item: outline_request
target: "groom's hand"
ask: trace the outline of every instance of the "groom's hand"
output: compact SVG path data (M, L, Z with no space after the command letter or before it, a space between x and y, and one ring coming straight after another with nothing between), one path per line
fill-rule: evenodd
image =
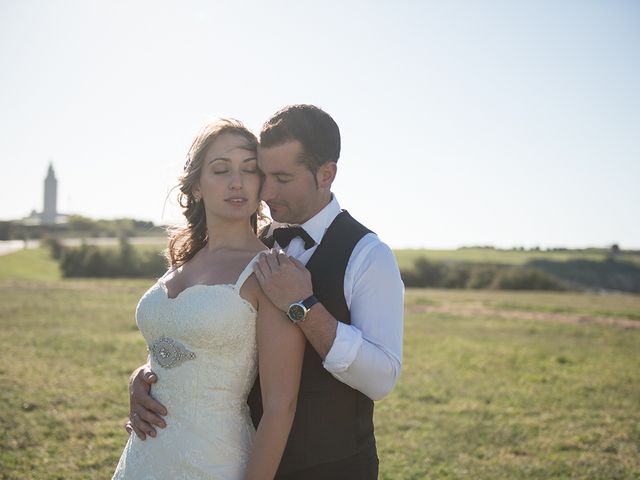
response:
M130 420L125 424L125 428L130 434L133 430L141 440L145 440L147 434L154 438L156 434L153 424L161 428L165 428L166 424L159 415L167 415L166 408L151 397L150 392L152 384L157 382L157 375L150 369L149 365L144 365L133 371L129 381L130 409L129 416Z
M254 273L264 292L274 305L281 310L286 312L291 304L305 299L313 294L313 287L310 273L304 265L296 259L276 250L272 249L270 253L261 255L259 259L254 265Z

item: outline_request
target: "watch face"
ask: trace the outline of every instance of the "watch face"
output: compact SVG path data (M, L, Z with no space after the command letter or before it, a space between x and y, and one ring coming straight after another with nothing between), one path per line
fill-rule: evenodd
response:
M289 318L294 321L299 321L305 318L305 310L303 306L298 304L294 304L289 307L288 314Z

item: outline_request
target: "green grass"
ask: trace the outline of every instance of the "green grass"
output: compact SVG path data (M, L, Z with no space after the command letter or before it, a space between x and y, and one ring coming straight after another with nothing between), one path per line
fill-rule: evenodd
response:
M566 311L594 315L602 311L618 312L624 316L640 311L640 296L588 294L426 290L410 289L406 296L404 366L398 385L389 397L376 404L375 419L382 479L640 479L640 329L517 319L518 312L544 311L550 315ZM0 256L0 479L109 479L127 438L122 426L128 411L126 381L131 370L146 359L145 347L132 319L137 301L151 282L147 280L59 280L46 257L35 251ZM476 304L499 311L507 316L465 316L454 313L456 308Z
M503 250L475 248L463 248L465 249L447 250L419 249L402 249L394 250L400 268L411 268L417 258L426 258L433 261L456 261L460 262L523 265L534 259L542 259L560 262L578 259L596 261L603 261L607 258L608 250L604 249L571 250L561 251L535 251ZM640 265L640 252L621 252L616 258L620 261L626 261Z
M408 289L406 295L408 303L417 303L437 305L445 304L455 306L478 304L488 308L504 310L551 313L569 313L578 315L616 317L636 320L640 320L640 296L620 293L545 292L517 291L467 290L429 289L426 297L421 289Z
M135 306L148 281L117 281L63 281L55 283L32 281L0 282L0 384L0 409L1 427L0 450L1 478L107 478L117 452L123 445L124 432L121 428L126 412L126 379L133 367L146 359L143 343L133 320Z
M61 275L57 262L50 257L48 251L44 249L32 249L28 250L22 250L6 255L0 256L0 281L7 280L32 280L55 281L61 279Z
M382 479L458 478L508 479L569 478L638 478L640 471L640 362L637 352L640 345L640 330L626 331L618 328L489 318L463 318L440 313L407 314L403 373L400 382L389 398L377 406L376 421L382 464ZM431 291L422 291L413 295L431 297Z

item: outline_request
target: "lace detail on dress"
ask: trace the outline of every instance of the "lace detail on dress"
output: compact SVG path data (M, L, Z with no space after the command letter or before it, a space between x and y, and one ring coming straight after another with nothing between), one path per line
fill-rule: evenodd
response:
M239 479L243 476L255 432L251 421L246 399L257 375L256 312L252 305L239 295L240 288L251 273L256 255L243 271L235 284L195 285L184 290L174 298L169 298L164 283L160 280L143 295L136 309L136 322L149 347L151 368L158 374L158 381L152 388L152 395L167 407L167 428L158 430L158 436L142 441L133 433L128 440L113 477L119 479ZM166 357L154 355L152 350L159 345L164 345ZM173 355L182 360L168 363L164 360ZM170 353L170 345L177 346L174 353Z

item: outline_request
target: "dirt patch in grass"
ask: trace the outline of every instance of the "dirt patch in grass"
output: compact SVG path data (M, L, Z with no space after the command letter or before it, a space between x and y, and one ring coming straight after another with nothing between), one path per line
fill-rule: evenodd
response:
M637 321L619 317L564 313L517 310L509 310L492 308L482 303L474 303L430 305L420 304L412 304L406 305L407 311L413 313L443 313L465 317L492 317L497 318L548 321L570 324L595 324L612 326L627 329L636 329L640 328L640 321Z

